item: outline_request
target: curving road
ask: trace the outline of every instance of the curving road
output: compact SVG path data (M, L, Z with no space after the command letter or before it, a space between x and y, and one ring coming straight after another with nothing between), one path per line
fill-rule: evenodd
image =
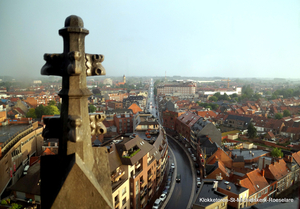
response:
M168 203L165 208L168 209L183 209L187 208L191 195L193 183L193 178L192 169L191 169L189 160L184 151L177 143L173 141L173 139L168 138L169 147L171 148L175 156L177 163L177 173L181 173L181 181L180 183L176 183L174 190ZM175 177L176 179L176 175L175 173Z
M166 209L186 209L190 200L190 197L194 195L192 193L192 189L193 185L193 178L192 169L190 166L190 162L185 152L181 146L180 146L170 138L168 136L168 145L175 155L170 158L176 157L176 165L177 173L181 173L181 182L177 183L175 182L175 186L173 191L169 200L165 208ZM147 104L147 108L149 112L155 116L160 116L156 114L158 110L154 107L158 105L155 103L153 89L154 89L153 85L153 81L151 81L150 86ZM176 181L176 173L171 181ZM151 101L151 106L150 104Z

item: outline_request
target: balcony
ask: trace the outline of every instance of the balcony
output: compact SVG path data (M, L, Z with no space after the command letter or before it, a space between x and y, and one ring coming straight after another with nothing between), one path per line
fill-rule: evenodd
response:
M150 176L148 173L148 180L150 181L152 179L153 175L151 172Z
M145 196L147 192L147 187L145 187L141 189L140 194L141 196Z
M158 171L161 167L161 164L157 165L157 169Z
M111 182L115 182L119 181L121 177L125 174L125 171L120 171L112 175L111 176Z
M142 164L138 162L136 163L135 164L135 169L138 169L141 165Z
M153 182L151 180L148 184L148 189L152 189L151 188L153 184ZM149 193L149 195L150 195L150 194Z
M141 182L140 180L141 187L145 187L147 184L147 182L143 180Z
M161 173L161 172L158 171L156 175L156 178L159 178Z
M118 208L120 204L119 199L115 202L115 208Z
M126 153L121 157L125 158L130 158L137 154L140 150L141 149L132 149Z

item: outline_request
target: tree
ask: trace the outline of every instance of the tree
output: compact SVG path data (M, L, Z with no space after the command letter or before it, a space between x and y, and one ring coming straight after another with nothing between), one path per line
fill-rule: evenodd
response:
M52 105L56 106L56 101L54 100L50 100L52 101L49 101L48 105Z
M37 118L41 118L45 110L45 106L41 104L42 105L40 105L35 109L35 113Z
M275 115L275 119L281 119L283 117L281 113L276 113Z
M280 149L276 147L271 151L271 156L274 157L278 157L276 158L283 157L283 153L282 153L281 149Z
M289 110L284 110L283 115L283 117L287 117L292 115L291 114Z
M237 98L239 96L235 93L231 95L231 98Z
M29 109L29 110L26 115L27 118L37 118L35 111L35 110L36 109L33 108Z
M211 101L212 101L216 102L218 99L216 96L212 96L208 99Z
M96 112L96 107L93 105L89 105L88 107L89 113L93 113Z
M60 112L57 106L53 105L49 105L47 106L46 106L44 110L43 115L59 115L60 113Z
M248 134L249 138L255 138L257 134L257 130L256 129L251 122L250 124L249 122L248 129Z

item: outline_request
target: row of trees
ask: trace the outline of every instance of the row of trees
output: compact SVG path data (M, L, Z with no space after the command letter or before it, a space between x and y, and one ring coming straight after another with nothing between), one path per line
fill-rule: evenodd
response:
M275 119L280 119L284 117L288 117L292 115L291 114L289 110L284 110L283 114L279 113L276 113L275 115Z
M197 102L199 106L206 108L210 108L210 109L214 110L218 109L219 105L218 104L206 103Z
M34 108L29 109L29 110L26 115L27 118L41 118L43 114L44 115L59 115L60 113L60 103L57 107L55 100L54 102L53 100L49 102L47 106L41 105L40 105L34 109Z
M253 138L257 137L257 131L255 127L254 127L252 123L251 122L248 126L248 136L249 138ZM281 149L280 149L276 147L272 150L271 155L273 157L283 157L283 153L282 153Z

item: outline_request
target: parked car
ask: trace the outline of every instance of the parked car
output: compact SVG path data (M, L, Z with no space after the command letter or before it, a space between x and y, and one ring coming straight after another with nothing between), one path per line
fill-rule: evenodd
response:
M162 202L166 199L166 194L161 194L160 198Z
M166 188L162 193L162 194L166 194L167 195L168 194L168 190Z
M198 169L197 171L197 175L200 175L200 171Z
M173 169L175 169L175 164L173 162L171 165L172 170Z
M199 168L199 164L197 163L195 163L195 167L198 168Z
M200 187L201 186L201 182L197 182L197 187Z
M165 190L168 190L169 192L170 186L165 186Z
M162 202L160 198L158 199L156 199L152 208L153 209L158 209Z
M197 177L197 183L199 181L200 183L201 179L200 177L199 177Z

